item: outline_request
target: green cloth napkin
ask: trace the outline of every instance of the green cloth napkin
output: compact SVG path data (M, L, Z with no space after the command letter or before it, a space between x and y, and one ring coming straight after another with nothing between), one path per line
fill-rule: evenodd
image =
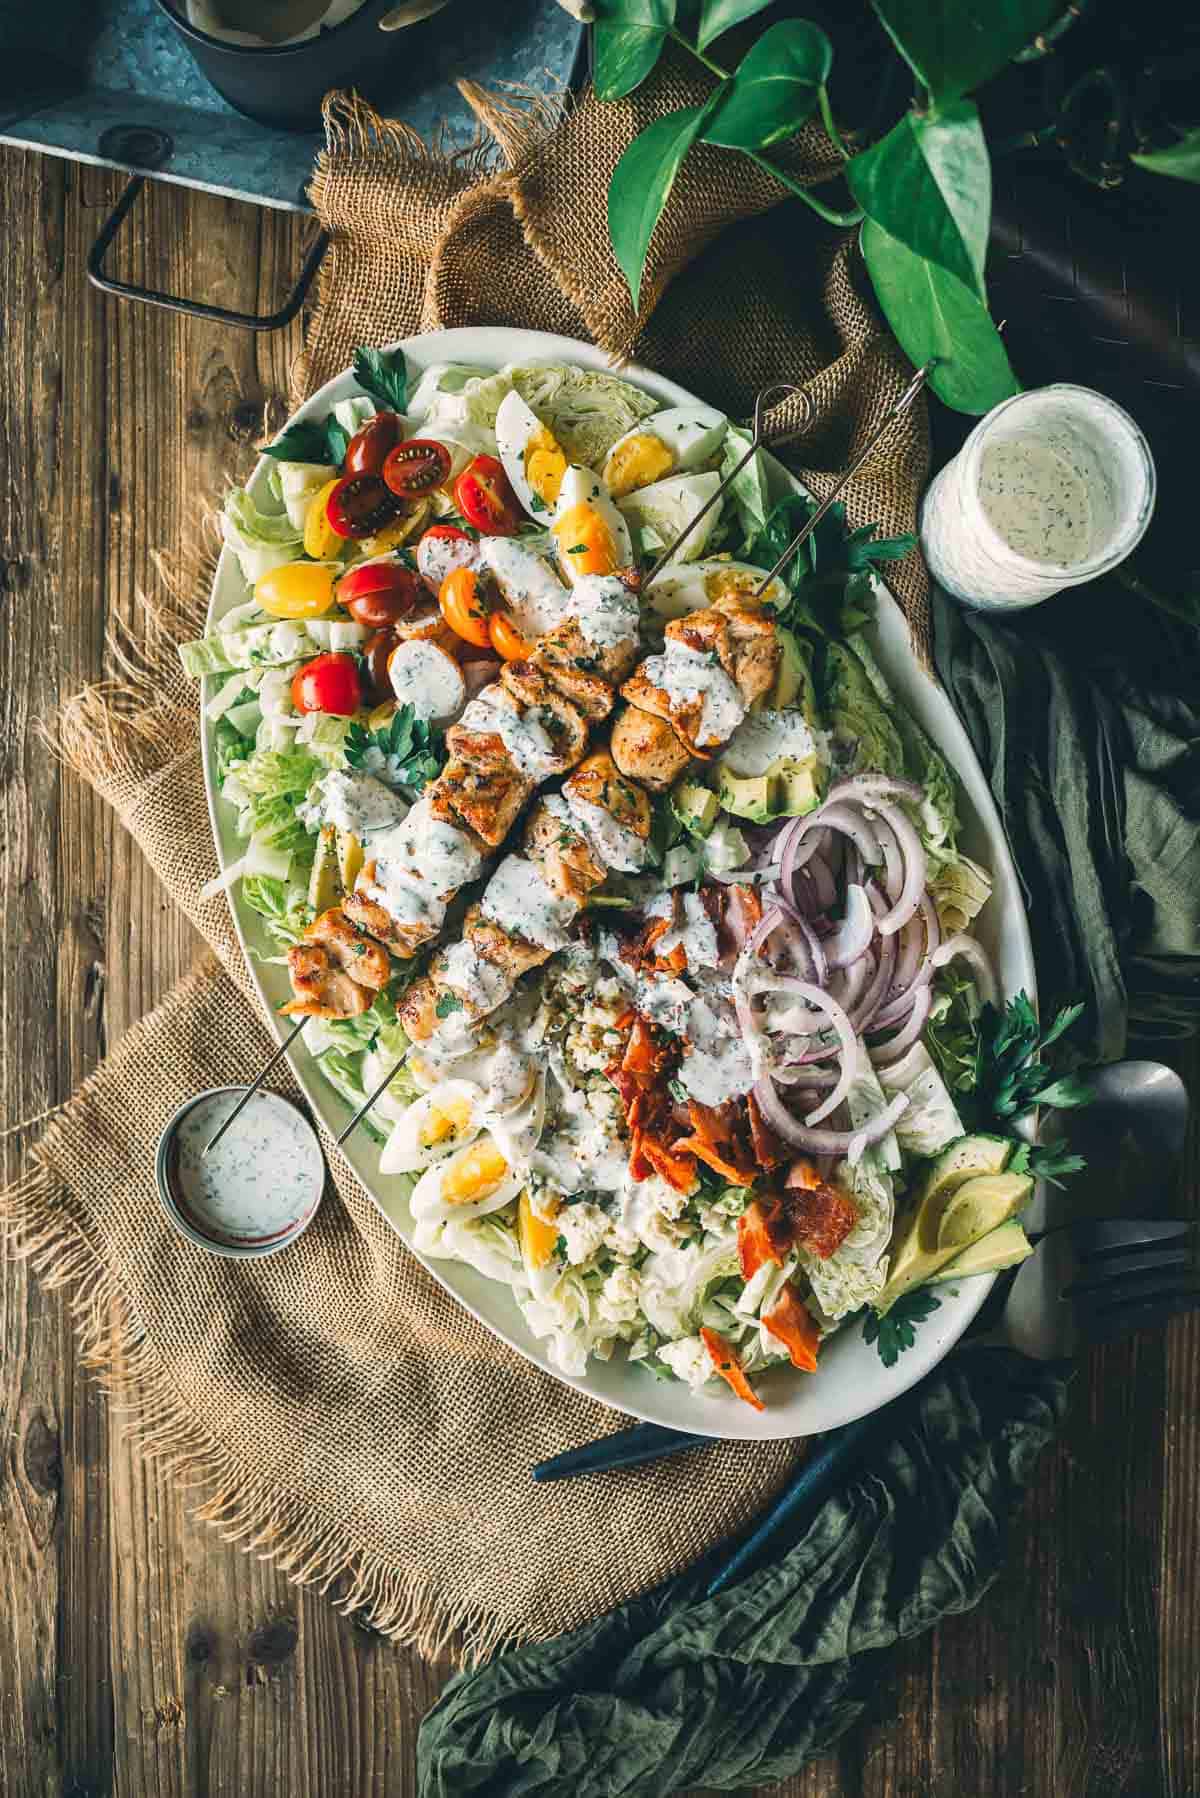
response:
M501 1655L481 1670L456 1677L423 1723L417 1748L420 1798L661 1798L696 1785L735 1791L785 1777L824 1752L860 1718L878 1685L880 1652L977 1603L1002 1564L1010 1524L1038 1454L1055 1433L1065 1401L1063 1369L1036 1366L995 1350L958 1355L888 1411L866 1465L792 1537L782 1536L766 1565L712 1601L702 1595L720 1557L567 1636Z
M1200 1027L1200 631L1139 598L1114 575L1007 619L967 610L939 595L935 599L935 656L939 674L965 722L1001 813L1025 891L1043 1011L1080 996L1090 1001L1088 1018L1072 1036L1075 1046L1104 1061L1122 1057L1130 1040L1147 1045L1190 1034Z

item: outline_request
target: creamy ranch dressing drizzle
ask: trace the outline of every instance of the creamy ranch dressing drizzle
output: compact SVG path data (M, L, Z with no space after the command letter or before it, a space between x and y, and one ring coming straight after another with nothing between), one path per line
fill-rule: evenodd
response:
M700 747L725 742L747 714L738 687L720 665L714 652L698 652L672 640L668 642L665 654L648 658L644 665L645 679L666 693L672 708L688 708L702 698L700 718L693 738Z
M1092 498L1087 478L1065 446L1033 437L1018 437L986 446L980 463L979 494L984 513L995 530L1015 552L1030 559L1068 565L1086 560L1091 550L1094 531Z
M598 803L574 794L563 796L554 795L546 802L556 816L568 818L586 838L591 848L606 867L623 872L637 872L644 868L648 853L648 846L636 833L613 818L607 809Z
M463 677L457 665L445 650L435 643L415 640L400 643L389 659L388 673L390 684L398 702L410 705L418 719L445 723L453 719L462 709L466 695Z
M325 823L356 835L365 847L402 826L411 815L407 801L372 775L331 769L318 783L313 801L300 808L300 814L305 823L313 826Z
M814 736L802 712L795 708L776 711L768 710L748 715L733 733L722 756L722 766L738 777L763 775L780 757L802 760L816 753Z
M480 561L492 574L514 616L516 624L522 635L530 639L542 636L560 622L568 610L568 592L546 562L515 540L504 537L484 537L479 544Z
M444 950L441 967L440 982L457 994L474 1012L486 1014L500 1004L510 991L511 983L505 972L478 955L468 942L460 940Z
M324 1167L318 1143L305 1121L286 1100L262 1090L250 1100L234 1125L206 1157L205 1145L238 1102L238 1092L203 1095L179 1120L168 1165L175 1197L195 1227L220 1239L256 1243L280 1236L296 1225L319 1198L324 1182Z
M510 933L552 951L564 948L568 940L568 928L580 908L575 900L555 895L537 865L522 856L511 855L502 862L490 880L481 902L483 915Z
M638 633L639 604L636 596L616 576L582 576L573 589L571 609L583 638L596 648L605 649L636 642Z

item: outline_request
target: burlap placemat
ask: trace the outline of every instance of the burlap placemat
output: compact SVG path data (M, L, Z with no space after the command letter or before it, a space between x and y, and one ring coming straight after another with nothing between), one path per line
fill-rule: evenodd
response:
M153 1148L166 1118L194 1090L250 1076L269 1050L224 901L196 897L216 868L202 780L195 689L181 676L173 643L195 631L208 595L205 574L187 558L175 558L174 577L147 608L143 640L119 651L119 679L88 690L67 707L52 733L62 756L112 804L169 891L215 951L135 1029L67 1106L34 1151L29 1175L3 1199L9 1242L69 1297L89 1354L104 1370L119 1364L123 1408L148 1451L202 1491L200 1514L298 1579L330 1587L379 1628L433 1653L457 1633L468 1654L565 1630L662 1580L752 1517L790 1469L797 1447L724 1444L638 1472L541 1489L529 1477L531 1463L624 1421L525 1363L461 1310L407 1251L327 1140L333 1176L318 1218L299 1243L266 1262L217 1261L173 1233L154 1191ZM696 97L671 66L630 105L607 109L585 100L550 132L544 109L473 94L503 154L498 170L480 153L447 161L352 101L334 105L313 194L335 238L298 386L309 391L346 363L353 345L485 319L591 335L615 353L631 349L711 400L740 412L764 380L805 379L817 422L803 441L804 473L819 490L902 387L908 369L855 288L846 245L773 206L772 184L730 158L697 160L662 227L646 291L665 295L639 333L603 236L603 189L622 144L649 113ZM850 513L896 531L910 526L927 450L920 414L906 421L886 470L857 484ZM830 166L829 147L812 131L795 145L793 164L818 175ZM917 564L904 568L899 589L920 631L925 591Z

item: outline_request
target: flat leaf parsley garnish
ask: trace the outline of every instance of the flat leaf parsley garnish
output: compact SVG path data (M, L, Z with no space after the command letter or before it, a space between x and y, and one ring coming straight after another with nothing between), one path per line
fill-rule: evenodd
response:
M446 759L441 733L417 717L411 705L401 705L384 728L372 732L356 722L350 725L344 743L345 758L351 767L382 776L394 784L421 790L440 773Z
M438 1019L444 1019L453 1013L463 1009L463 1000L451 991L446 991L436 1000L435 1012Z
M347 434L332 413L324 421L302 420L290 425L263 453L280 461L316 464L326 464L334 468L339 467L344 459L349 440Z
M1019 1174L1024 1173L1060 1187L1063 1183L1061 1176L1080 1172L1087 1166L1084 1157L1068 1150L1062 1145L1036 1146L1021 1142L1010 1159L1006 1171Z
M1047 1031L1041 1033L1029 996L1021 991L1001 1014L989 1009L982 1019L979 1096L984 1106L997 1118L1017 1119L1039 1106L1063 1109L1089 1104L1093 1094L1086 1082L1073 1073L1055 1077L1044 1061L1045 1051L1065 1033L1081 1015L1085 1007L1079 1003L1062 1008Z
M360 348L355 351L353 362L354 377L362 389L384 409L403 413L407 402L407 379L405 359L402 351L388 352L367 348Z
M902 1295L882 1317L869 1310L863 1325L863 1338L867 1344L875 1343L881 1362L888 1367L893 1366L901 1353L915 1344L915 1326L930 1316L941 1304L940 1298L926 1288L918 1288Z

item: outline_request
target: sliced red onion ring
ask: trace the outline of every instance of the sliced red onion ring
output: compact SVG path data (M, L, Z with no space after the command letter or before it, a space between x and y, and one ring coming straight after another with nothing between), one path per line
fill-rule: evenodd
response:
M790 1063L771 1068L770 1076L777 1084L792 1087L802 1086L822 1090L833 1088L841 1078L840 1070L819 1068L810 1064Z
M849 1014L855 1010L875 972L875 963L870 954L866 953L850 966L834 971L827 982L827 989Z
M998 985L990 961L976 939L961 933L950 936L934 950L930 958L931 968L938 969L946 965L958 955L970 962L983 1003L995 1004L998 996Z
M897 839L904 864L903 882L900 893L885 916L878 921L880 934L886 936L896 933L916 912L926 885L927 859L916 830L910 821L898 807L882 802L874 808L878 815L891 829Z
M927 1021L933 998L931 987L925 986L915 994L909 1018L897 1035L881 1047L869 1049L871 1061L877 1067L886 1067L898 1061L918 1039Z
M852 1083L858 1059L858 1045L855 1033L845 1012L827 993L812 983L789 979L788 989L794 992L814 1010L823 1013L837 1034L842 1063L840 1077L836 1085L805 1122L810 1129L841 1104ZM797 1057L800 1062L809 1061L809 1055Z
M934 970L932 956L940 940L940 929L933 900L926 893L919 904L924 928L925 945L923 958L919 955L915 973L904 986L894 976L893 983L898 989L878 1007L870 1027L873 1032L895 1025L908 1016L916 992L930 984ZM884 941L899 941L893 938Z
M847 886L845 897L845 916L830 935L826 936L821 946L830 969L845 968L860 960L865 954L875 933L876 920L865 888L857 883Z
M888 1133L908 1105L908 1095L898 1093L885 1109L858 1131L815 1129L796 1120L787 1109L769 1078L763 1078L753 1087L754 1095L767 1122L787 1142L818 1155L847 1155L856 1147L859 1154Z
M827 800L848 800L874 807L874 800L885 797L906 798L918 803L925 799L925 790L919 783L874 771L865 771L836 782L829 790Z
M867 865L876 866L881 862L882 854L877 838L869 822L859 810L849 803L827 803L817 812L809 815L815 820L849 838Z
M890 904L894 906L899 899L904 886L905 863L898 839L888 820L877 812L872 818L872 826L879 841L884 863L883 886Z

